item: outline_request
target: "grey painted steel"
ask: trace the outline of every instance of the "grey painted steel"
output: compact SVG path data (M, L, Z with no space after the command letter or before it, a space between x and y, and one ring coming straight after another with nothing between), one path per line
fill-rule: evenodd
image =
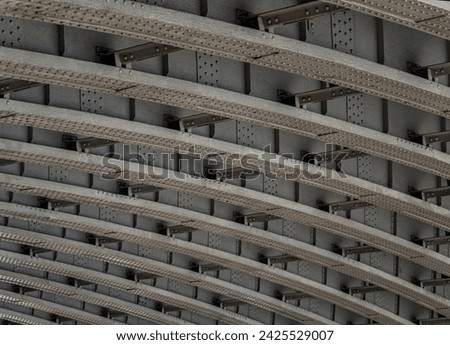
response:
M4 320L13 322L18 324L25 325L56 325L56 323L40 318L14 311L2 308L0 308L0 320Z
M199 136L187 134L155 126L131 122L118 119L75 111L11 101L0 100L0 122L64 131L106 139L122 141L126 143L172 151L177 146L186 153L192 152L192 146L197 153L203 156L216 156L220 154L226 157L233 156L240 157L245 156L252 157L256 164L251 165L268 175L279 174L281 178L294 172L297 174L296 181L338 193L385 208L389 209L440 228L450 230L450 211L432 204L382 186L357 178L348 176L344 178L337 172L315 166L276 155L270 155L262 151ZM449 155L414 144L408 143L409 150L405 152L404 146L398 150L398 154L411 159L414 154L416 162L425 161L426 153L429 164L450 169L450 164L444 162L450 159ZM2 146L0 150L3 158L8 158L14 160L18 157L18 152L7 152L7 145L9 141L1 140ZM33 156L32 152L40 152L36 146L32 151L17 143L12 150L21 151L22 159ZM82 167L80 163L67 165L66 155L57 154L57 150L52 152L55 156L65 159L64 164L78 170ZM81 155L67 153L67 157L86 157ZM323 177L319 178L310 172L318 172ZM36 162L43 164L44 160L41 156ZM232 162L241 165L237 159ZM52 158L54 164L58 161ZM316 119L323 118L316 115ZM359 132L364 132L360 127ZM99 172L104 172L104 167ZM187 184L182 187L187 189ZM436 161L433 157L439 157ZM385 137L383 141L388 141Z
M76 309L65 306L52 302L37 298L0 289L0 301L2 301L11 304L35 309L67 318L88 324L99 325L121 325L123 323Z
M269 267L260 263L221 251L209 248L193 243L161 235L106 222L69 214L15 204L0 202L0 215L25 220L30 220L73 229L101 236L106 236L115 239L151 247L163 249L199 259L208 262L212 262L218 266L232 268L253 275L257 274L261 271L267 271ZM291 245L297 248L295 257L300 257L335 270L369 282L411 300L428 308L449 313L450 302L399 278L355 261L302 242L291 240ZM269 240L277 246L281 252L294 252L289 246L280 244L280 235L272 235ZM279 275L280 279L274 275L275 281L279 282L286 279L286 274L275 268L271 272ZM242 301L243 295L235 296L231 290L225 293ZM253 231L257 235L263 231ZM296 286L294 281L290 286ZM233 236L230 232L226 235Z
M64 284L41 278L23 274L0 269L0 281L11 284L32 288L62 296L67 296L73 299L82 301L100 306L112 311L123 312L127 314L144 320L148 320L158 324L175 325L189 325L190 323L181 319L151 309L140 305L128 302L115 298Z
M450 156L434 149L346 122L305 110L254 97L195 83L140 72L125 70L119 68L38 53L0 47L0 74L11 77L39 82L93 90L171 105L245 121L301 135L322 141L330 142L365 153L383 158L446 178L450 180ZM21 111L27 111L25 106Z
M37 20L58 24L90 29L169 45L185 49L189 49L264 66L317 79L395 101L446 117L450 117L450 89L398 70L346 54L292 39L207 18L162 8L137 4L131 1L53 0L0 0L0 8L4 15ZM128 90L127 95L131 92L136 94L138 90ZM65 78L62 74L59 79ZM90 86L87 82L85 88Z
M102 157L98 156L2 139L0 139L0 157L12 158L29 163L65 167L84 172L96 174L102 176L116 176L120 175L129 180L158 187L193 193L193 194L246 207L250 204L256 210L281 218L320 228L326 231L359 241L384 251L392 253L441 272L450 272L449 266L450 260L441 255L430 252L423 253L421 247L398 237L359 223L304 205L288 200L216 181L195 177L182 173L155 167L148 169L136 163L128 162L126 168L123 161L110 159L109 164L124 167L120 174L110 166L104 166ZM403 196L413 204L427 206L428 209L437 210L429 216L436 218L440 215L447 219L442 222L446 229L449 225L448 220L450 211L412 197ZM14 178L21 183L30 183L18 177ZM8 179L8 175L0 174L4 181Z
M450 39L450 5L444 1L416 0L400 0L396 1L384 0L373 1L361 0L322 0L322 1L335 4L380 18L397 23L446 39Z
M354 274L355 269L342 262L336 265L336 255L331 259L326 257L319 260L312 253L316 250L304 246L303 242L297 242L285 237L221 219L167 205L136 199L88 189L80 188L27 178L19 178L9 175L3 175L1 188L34 195L55 196L66 199L77 200L84 203L110 207L114 209L185 225L198 229L213 232L263 246L277 249L285 253L297 256L304 259L319 262L323 265L350 275ZM310 294L333 302L339 305L345 301L351 304L355 301L346 301L341 295L336 302L336 290L331 294L320 284L311 289L311 282L303 282L303 288L295 274L293 284L283 276L288 273L283 271L282 275L273 276L273 272L260 271L257 276L297 289L301 288L304 292L314 290ZM412 262L421 263L437 260L440 264L437 270L449 270L448 258L417 245L404 241L412 248L421 250L414 253L414 257L408 257ZM377 283L392 289L391 276L387 279L377 279ZM365 266L361 270L360 274L365 274L368 281L373 282L374 277L366 274L371 270ZM26 179L29 183L17 183ZM347 307L351 310L355 310L355 306ZM404 283L400 291L405 289Z
M4 240L40 248L48 249L112 263L141 272L149 273L153 275L175 280L226 295L245 303L252 304L267 310L273 312L302 323L313 324L335 324L332 320L326 318L268 296L218 279L171 265L153 260L113 250L47 235L39 234L28 231L10 227L0 226L0 238ZM201 251L210 250L215 251L202 246Z
M75 278L105 286L130 293L139 295L178 307L182 309L191 310L228 324L238 324L255 325L260 323L241 315L219 308L207 303L189 298L182 295L118 277L85 268L35 257L0 250L0 262L49 272Z

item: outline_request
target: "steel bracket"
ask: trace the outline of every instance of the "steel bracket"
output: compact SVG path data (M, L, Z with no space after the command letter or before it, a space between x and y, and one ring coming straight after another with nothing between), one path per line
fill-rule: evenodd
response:
M69 135L63 135L63 147L67 149L82 152L86 150L115 144L118 142L111 140L107 139L93 138L92 137L79 139L77 137Z
M245 302L235 299L229 299L231 300L226 300L220 301L219 305L223 310L223 308L239 306L239 305L246 304Z
M14 164L19 163L18 161L9 160L1 159L0 160L0 166L6 166Z
M326 163L330 163L334 162L338 163L344 160L346 160L361 157L368 156L368 154L360 151L349 149L339 149L341 150L336 150L328 152L325 152L314 154L314 158L317 163L317 164Z
M421 199L425 201L432 198L448 196L450 195L450 186L444 186L442 187L427 189L419 191L412 187L409 187L409 193L413 196Z
M380 249L373 247L365 245L361 245L363 246L355 246L351 247L341 248L342 254L343 256L354 255L364 254L369 253L378 252L381 250Z
M147 43L115 51L101 47L97 47L97 52L98 62L101 63L118 67L132 68L132 63L155 57L166 55L170 53L182 50L183 49L167 45L156 43Z
M242 223L246 225L250 225L254 223L260 222L264 222L276 219L279 219L279 217L272 215L264 213L257 213L245 215L243 215L236 213L234 216L235 221Z
M427 287L431 287L440 286L450 285L450 278L446 277L447 278L441 278L422 280L418 280L419 285L423 288Z
M10 93L23 90L34 87L41 86L42 84L34 82L20 80L9 78L7 79L0 80L0 96L3 96Z
M198 229L195 229L191 227L184 225L177 225L173 226L168 226L167 229L167 234L168 236L172 236L176 234L190 233L196 231L198 231Z
M373 285L364 285L362 286L358 286L350 287L342 286L341 290L350 294L350 295L359 294L364 294L376 292L385 290L383 288Z
M259 172L258 172L240 167L236 167L225 169L219 169L206 167L205 169L207 173L205 174L210 178L214 178L220 181L228 180L232 180L236 179L241 178L244 176L248 177L252 176L259 175Z
M330 213L334 214L341 211L349 211L353 210L368 207L373 205L371 204L363 201L355 200L340 202L326 204L319 200L318 203L318 208L322 210L327 211Z
M431 133L423 134L418 134L413 131L409 130L408 131L408 135L410 140L414 142L425 146L429 146L434 143L438 143L449 142L450 140L450 131L435 132Z
M179 120L180 124L180 130L184 132L192 132L192 129L204 126L213 125L221 122L230 121L231 119L221 116L217 115L213 115L206 113L201 113L203 114L198 114L190 116L185 117Z
M220 265L214 264L204 264L198 266L198 272L204 274L202 273L209 272L218 272L222 270L228 270L229 268Z
M308 20L311 19L336 12L345 10L344 8L319 1L309 1L309 2L302 4L279 9L258 14L253 14L246 11L240 10L237 11L237 21L239 25L270 32L274 32L275 27Z
M299 300L311 297L308 294L300 292L291 292L293 293L289 293L281 294L281 299L284 303L285 302L292 300Z
M315 103L322 102L354 94L359 92L345 87L337 86L331 86L326 88L314 90L306 92L298 93L293 94L283 90L278 89L278 99L281 103L297 107L303 107L311 103Z

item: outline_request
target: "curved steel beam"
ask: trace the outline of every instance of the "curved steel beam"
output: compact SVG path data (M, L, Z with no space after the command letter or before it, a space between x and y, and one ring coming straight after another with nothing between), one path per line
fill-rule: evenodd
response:
M73 308L37 298L0 289L0 301L17 306L21 306L36 309L48 313L53 314L88 324L97 325L121 325L123 323L103 317L97 315Z
M85 232L147 246L175 252L226 267L238 270L250 275L255 275L255 271L269 271L266 265L228 253L210 248L206 248L200 245L161 235L88 218L14 204L0 203L0 215L25 220L31 220L56 226L68 227ZM300 242L294 241L293 245L297 246L305 252L302 257L309 261L322 265L327 261L329 268L362 280L367 280L374 284L430 309L444 311L450 307L450 302L410 283L356 261L348 259L322 249ZM273 282L279 283L289 277L279 269L272 270ZM234 295L233 289L224 292L221 287L213 287L224 294L232 294L231 297L241 299L245 295L240 291L238 296ZM294 289L297 284L293 280L289 286ZM190 279L198 284L201 279Z
M423 252L424 248L418 245L388 233L370 227L363 224L300 204L273 196L210 180L202 179L185 174L154 167L147 171L143 170L144 166L129 162L124 166L122 161L108 161L115 166L123 166L121 173L130 180L155 186L193 193L200 196L244 206L254 205L255 209L286 219L294 221L362 242L445 274L450 271L450 259L433 251ZM11 156L1 154L5 149L0 149L0 157L16 159L31 163L67 167L85 172L110 176L117 172L109 166L106 167L101 157L93 155L83 154L24 143L0 139L0 145L13 147L10 152ZM24 185L31 185L30 180L5 174L0 174L0 186L7 186L8 179L15 179L16 183ZM39 192L51 195L52 182L37 180L40 187L47 186ZM83 189L78 188L78 192L74 191L69 192L80 197ZM26 189L23 193L33 193L34 189ZM147 202L142 200L132 199L134 203ZM450 213L448 210L442 209L440 214ZM65 185L57 184L53 188L61 188ZM153 207L154 203L149 202L148 207ZM426 202L416 199L418 204ZM434 209L441 209L435 205Z
M36 317L26 314L10 310L2 308L0 308L0 319L3 320L12 322L23 325L56 325L56 323L40 318Z
M373 16L393 22L449 40L450 38L450 5L444 1L416 0L401 0L393 1L385 0L377 1L355 0L322 0L322 1L335 4Z
M282 104L205 85L136 71L125 71L118 68L56 56L8 48L0 47L0 75L55 85L94 90L122 96L166 104L173 106L205 112L274 128L312 138L317 140L340 145L389 160L449 179L450 179L450 160L449 155L427 147L340 120L325 116L320 116L316 113ZM14 112L14 110L7 107L5 111ZM450 112L450 87L448 92ZM434 104L443 104L440 100Z
M34 234L27 231L14 228L0 227L0 236L7 241L30 245L88 257L145 272L159 275L215 291L221 285L229 290L228 295L240 296L239 292L246 289L238 289L235 285L224 282L211 277L159 262L104 248L100 248L73 241L40 234ZM317 296L357 313L364 309L372 309L372 313L378 313L369 317L375 320L379 319L390 320L390 323L404 323L408 321L384 309L363 301L340 291L294 274L248 260L254 267L253 276L255 272L263 274L258 276L262 278L271 277L270 280L289 287L299 289L309 294L311 290L318 290L313 295ZM260 306L258 302L254 301L250 303ZM333 298L327 297L334 293ZM367 316L367 312L361 315ZM257 293L252 291L256 297Z
M219 308L207 303L189 298L182 295L140 283L131 281L123 278L88 269L50 260L40 258L32 257L3 250L0 250L0 262L12 264L32 269L45 271L94 283L152 299L201 314L216 320L229 324L261 325L261 323L238 314Z
M346 265L346 261L336 265L336 257L326 257L318 258L310 253L316 251L305 244L282 236L273 234L257 229L221 219L167 205L163 205L156 203L87 189L86 194L82 197L75 195L84 189L77 187L52 183L45 188L43 188L48 182L32 179L28 179L28 184L18 183L22 178L18 179L10 175L3 179L2 188L35 195L55 196L69 200L101 206L149 217L153 217L178 224L183 224L195 228L213 232L260 245L264 247L273 248L297 257L318 262L322 265L353 276L355 269ZM408 257L411 261L420 262L429 261L428 251L433 256L437 255L442 257L440 261L449 259L425 248L416 246L418 250L413 258ZM370 281L375 280L378 275L371 276L367 273L372 271L365 265L360 271L361 276ZM382 284L392 290L392 275L384 279L376 279L376 285ZM274 278L263 272L258 272L259 276L266 279L275 279L278 283L287 279ZM294 289L299 289L298 283L287 282L282 283ZM450 268L448 264L441 264L438 268L446 270ZM335 295L326 297L338 305L341 301L334 301ZM307 291L311 291L311 286L306 286L301 289ZM317 296L318 290L313 290L311 294ZM349 260L347 257L342 260Z
M189 135L159 127L131 122L107 117L51 107L32 105L26 103L0 100L0 122L16 124L61 131L65 131L144 146L170 150L179 147L181 151L188 153L195 152L203 157L211 156L219 160L228 160L230 164L238 166L247 159L251 158L251 168L270 175L276 174L281 177L339 193L397 212L440 228L450 230L450 211L432 204L379 185L355 177L343 176L337 172L265 152L233 144L193 135ZM44 149L34 148L30 151L25 144L19 144L1 138L0 147L2 158L16 160L17 158L31 162L33 158L37 164L51 163L43 158L48 148ZM55 164L59 163L79 170L86 165L78 163L73 164L65 157L84 157L83 154L59 154L53 150L54 157L60 157L50 160ZM430 151L429 161L438 166L438 162L433 160L434 155L450 157L446 154ZM104 172L106 167L102 167L98 173ZM34 157L38 152L42 155L38 158ZM450 169L450 164L441 164ZM186 183L182 188L188 188Z
M109 249L47 235L39 234L28 231L10 227L0 226L0 239L7 241L27 245L33 245L33 247L49 249L59 252L81 256L114 264L141 272L151 273L163 277L179 281L183 283L219 293L227 296L258 307L294 320L298 322L312 324L336 324L331 320L326 318L263 294L205 275L178 267L153 260ZM204 250L209 248L203 247Z
M94 30L155 42L243 61L313 78L398 102L445 117L450 117L450 89L398 70L356 57L307 43L199 16L158 7L139 4L132 1L66 0L0 0L0 10L4 15ZM138 90L130 90L126 94L138 97ZM88 82L84 88L91 87Z
M172 325L190 325L191 323L164 313L153 310L149 308L91 291L41 278L20 273L0 269L0 281L6 283L13 284L68 297L77 300L97 305L113 311L122 312L135 317L153 322L157 324Z

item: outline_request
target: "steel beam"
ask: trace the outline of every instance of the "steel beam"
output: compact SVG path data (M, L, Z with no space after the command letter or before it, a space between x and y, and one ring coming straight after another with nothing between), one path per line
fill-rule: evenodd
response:
M113 288L159 301L193 311L222 322L230 324L261 324L246 317L232 313L228 313L207 303L196 300L171 292L140 283L132 282L126 279L81 267L74 266L59 262L38 258L34 258L2 250L0 253L0 262L6 263L7 262L20 266L43 271L55 273L66 276L90 281L100 285ZM78 241L76 245L81 245Z
M299 258L291 255L278 255L276 256L272 256L266 257L266 260L268 265L281 264L287 263L295 261L299 261Z
M441 143L450 141L450 131L437 132L424 134L417 134L412 131L408 131L409 136L411 140L417 143L421 144L425 146L429 146L434 143Z
M450 318L446 318L440 317L442 318L436 318L424 319L418 320L419 324L422 325L450 325Z
M420 286L424 288L426 287L430 287L450 285L450 278L438 278L434 279L420 280Z
M45 5L31 0L0 0L0 10L4 15L90 29L149 41L207 53L310 77L405 104L446 117L450 117L450 90L444 86L439 88L435 84L401 71L360 58L296 40L261 32L216 20L154 6L137 5L133 2L114 2L75 0L49 0ZM116 89L130 96L138 90L125 90L118 84ZM12 70L6 61L0 65L8 66L5 70ZM12 77L7 71L1 71L4 75ZM109 13L116 13L112 21ZM61 73L59 81L65 77ZM84 87L93 87L87 83ZM28 74L25 68L23 75ZM34 15L39 11L39 17Z
M446 178L450 178L450 158L444 153L434 152L430 156L430 149L395 137L329 117L318 117L315 113L245 95L208 86L140 72L123 73L117 68L36 53L26 52L26 58L17 49L0 48L0 62L16 66L2 72L0 63L0 73L19 75L26 79L45 79L49 83L99 91L144 100L156 101L166 104L197 110L207 111L212 114L227 117L281 130L332 143L396 162ZM7 100L0 100L1 109L9 116L8 108ZM45 75L35 76L31 71L45 69ZM96 137L104 137L105 133L100 131ZM449 107L450 111L450 87L449 89ZM199 102L190 102L194 98ZM9 121L7 116L3 121ZM441 104L442 100L435 103ZM202 106L197 105L200 101Z
M35 317L27 314L14 311L2 308L0 308L0 319L18 324L25 325L55 325L57 324L53 322L42 318Z
M229 121L232 119L221 116L208 114L207 112L203 114L198 114L181 118L180 120L180 130L184 132L192 132L192 129L204 126L217 124L223 122Z
M375 1L353 0L322 0L325 2L338 5L389 21L399 24L449 40L450 38L450 6L444 1L417 0L407 1L393 1L385 0Z
M0 80L0 96L4 96L6 94L23 90L38 86L42 85L41 84L29 81L20 80L12 79L2 79L4 80Z
M353 255L357 255L371 253L381 251L377 248L376 248L364 245L365 246L358 246L342 248L342 255L344 256Z
M278 97L281 103L285 104L298 107L302 107L310 103L316 103L331 100L336 98L343 97L353 94L358 92L345 87L339 86L332 86L326 88L305 92L292 94L286 91L282 90L278 90Z
M112 65L119 67L131 68L133 63L144 60L156 57L165 55L181 50L181 48L166 45L157 43L148 43L114 51L110 51L104 48L97 48L97 55L99 56L100 62L105 64Z
M6 283L15 284L26 288L30 288L66 297L118 311L126 312L129 315L134 316L143 320L147 320L159 324L164 324L181 325L190 323L179 319L166 316L149 308L91 291L82 289L64 284L45 279L23 274L0 269L0 281Z
M285 252L303 258L315 258L311 253L318 253L318 248L307 245L297 241L283 239L280 235L271 234L261 230L245 227L239 224L222 220L218 220L212 227L203 221L195 221L196 227L200 227L209 231L218 231L222 234L251 242L259 245L272 247L276 246ZM400 279L398 283L398 289L394 287L395 277L388 275L378 270L374 271L365 265L357 269L358 263L345 259L338 255L323 251L320 256L317 256L316 262L330 268L335 269L343 273L348 273L353 276L357 276L361 279L368 279L389 290L393 289L400 294L408 296L410 289L416 289L411 283L408 289L404 281ZM291 283L280 276L272 278L273 273L267 274L263 274L264 270L260 268L258 272L259 276L270 280L273 279L277 282L284 281L286 285L294 289L298 288L300 283L296 280ZM153 216L155 213L146 208L144 212L142 206L134 205L133 201L144 202L143 200L135 199L124 201L128 208L135 210L142 210L146 216ZM186 210L176 209L164 205L161 209L165 213L164 219L167 220L167 213L171 214L178 219L180 214L186 212ZM218 262L212 258L206 258L203 249L201 259L229 266L230 255L228 253L222 262ZM254 274L256 269L254 262L249 262L249 274ZM313 290L307 286L303 286L302 290L315 295L316 286ZM243 270L243 263L233 267L239 270ZM421 290L411 292L417 302L417 293ZM188 255L192 255L193 249L184 252ZM189 220L196 219L190 211ZM417 303L423 303L430 298L425 296L423 301ZM105 204L96 200L96 204ZM92 226L90 226L88 231L92 231ZM93 192L89 189L89 196ZM339 260L346 260L340 264ZM282 270L283 275L288 273ZM212 221L215 217L209 217ZM138 243L143 242L140 238ZM110 227L107 232L111 232ZM208 217L202 214L202 217ZM243 227L240 231L237 229ZM333 296L334 303L342 303L334 301ZM162 244L158 247L162 248ZM175 249L170 248L171 251Z
M424 260L427 262L426 266L432 265L436 267L441 266L437 262L428 255L423 259L423 255L417 253L417 249L410 248L411 243L405 241L401 241L397 236L389 236L374 229L369 227L364 227L357 223L339 218L337 219L322 212L308 207L303 207L297 204L278 198L274 198L265 194L264 199L256 192L254 198L261 208L263 207L273 215L300 222L312 226L324 229L359 241L362 237L370 245L377 248L400 255L405 255L406 258L415 258L421 262ZM215 182L210 184L216 187L215 199L222 200L239 200L238 204L247 205L253 203L245 203L244 197L249 197L250 192L246 191L244 196L239 187L234 187L226 185L221 186ZM187 191L185 181L189 181L195 184L200 183L204 192L208 180L190 179L186 175L181 175L174 178L174 181L181 181L184 191ZM69 164L72 166L82 168L86 171L94 174L98 169L86 169L86 165L82 166L79 162L76 164ZM159 185L161 179L154 180L148 175L148 180L149 184ZM12 179L15 179L24 183L31 183L34 179L27 179L16 177ZM52 150L51 159L54 165L57 152ZM34 189L20 188L20 192L36 192ZM33 152L33 156L39 151L35 146L34 150L24 150L27 152ZM5 174L1 174L0 176L7 181L10 177ZM140 169L137 165L133 171L139 175ZM165 176L173 176L170 171L164 171ZM260 200L269 200L273 202L264 204ZM48 196L54 194L48 191L42 192ZM39 157L38 164L43 164L44 160ZM236 193L230 193L230 190L237 188ZM286 217L292 212L293 217ZM348 222L346 228L342 225ZM444 223L444 229L449 223ZM398 251L401 246L403 251ZM199 192L197 187L194 191ZM7 142L4 140L0 140L0 142ZM65 152L63 157L67 158ZM45 147L45 152L49 149ZM130 172L130 177L134 175ZM233 199L228 197L233 195ZM64 166L69 165L66 162ZM101 165L104 170L104 165Z
M253 14L240 10L238 12L238 22L244 26L264 31L273 32L276 27L308 20L322 16L345 10L345 9L334 5L330 5L319 1L314 0L305 3L258 14Z
M61 305L39 298L31 297L0 289L0 301L15 305L34 309L38 310L72 320L79 321L87 324L98 325L120 325L120 322L112 321L91 313Z
M350 201L338 202L329 204L319 203L319 208L322 210L327 211L334 214L341 211L349 211L362 208L373 206L372 204L365 202L357 200L352 200Z
M291 293L286 293L281 295L282 300L285 302L292 300L299 300L312 297L310 295L300 292L295 292Z

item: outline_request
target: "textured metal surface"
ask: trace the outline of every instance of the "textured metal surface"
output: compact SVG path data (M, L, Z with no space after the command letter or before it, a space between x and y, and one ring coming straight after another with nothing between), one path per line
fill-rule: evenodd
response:
M399 71L360 59L302 42L233 25L218 21L151 6L137 5L132 2L116 2L75 0L61 0L19 1L3 0L0 5L5 15L38 20L107 32L147 40L248 62L325 81L399 102L446 117L450 108L450 91L446 88ZM111 19L111 11L115 15Z
M188 135L143 124L126 123L117 119L106 118L98 116L94 118L89 115L71 111L37 106L33 105L31 110L29 105L10 101L9 105L5 105L4 115L0 117L1 122L30 125L48 129L67 130L77 133L118 140L129 143L169 150L177 146L189 153L190 149L194 146L197 153L206 156L215 156L219 153L226 157L231 156L248 156L254 158L254 166L267 173L268 169L273 173L277 173L281 176L294 176L297 181L340 193L385 208L404 214L411 217L445 229L450 229L449 214L447 210L395 191L375 184L348 176L344 178L340 174L330 170L323 169L293 160L265 154L262 152L227 143L214 141L206 138ZM102 165L95 170L89 172L100 174L109 172ZM16 158L18 153L10 152L9 157L5 146L3 158ZM70 165L74 168L81 169L79 163ZM24 157L31 154L22 148ZM320 173L320 178L310 172ZM73 118L79 119L78 124ZM36 163L43 162L41 158Z
M330 253L323 253L321 257L313 254L316 249L309 248L300 242L294 243L286 238L264 232L237 224L199 214L195 215L191 212L143 201L130 199L125 197L119 197L119 200L124 198L128 200L127 204L120 208L115 207L116 209L131 208L136 212L145 212L138 210L144 206L138 206L135 204L147 204L147 210L144 214L168 221L182 222L188 220L190 226L215 232L223 233L243 240L257 243L274 248L277 246L281 252L287 253L298 256L305 259L312 260L321 264L351 275L357 275L371 282L377 281L377 284L385 286L389 289L393 289L404 295L408 283L396 280L393 276L377 277L379 275L384 275L380 272L373 272L373 275L369 275L370 268L364 266L359 269L356 268L357 263L345 259ZM84 202L93 203L95 198L95 204L102 204L90 192L89 197L84 197ZM423 262L424 257L417 259L417 253L415 258L409 258L413 261L418 262ZM420 249L422 256L429 251L418 246L414 246ZM417 292L411 292L415 299L419 300ZM337 264L336 261L344 260L347 264L341 263ZM282 277L277 277L276 281L280 282L283 281ZM33 188L35 193L42 194L42 192L38 192L37 188ZM268 275L260 272L259 276L264 277ZM26 190L23 184L18 190ZM70 186L64 186L66 193ZM181 216L187 212L190 216ZM101 193L102 196L107 196L107 193ZM442 268L446 269L442 265L436 269ZM250 265L251 271L255 266ZM165 211L156 211L159 208ZM18 188L17 179L16 180L16 188ZM154 211L150 211L150 205ZM441 260L447 260L443 256ZM57 186L53 186L53 191ZM434 255L431 251L429 255ZM43 190L42 186L38 189ZM195 217L199 219L194 221ZM218 223L222 225L213 225ZM300 250L305 247L304 251ZM314 296L317 292L312 293ZM296 286L297 282L292 287Z
M12 322L17 324L26 325L55 325L55 323L44 319L18 312L2 308L0 308L0 319L3 320Z
M0 289L0 301L19 306L35 309L59 316L83 322L87 324L104 325L118 325L122 323L102 317L78 310L40 299Z
M376 1L358 0L323 0L324 2L336 4L351 9L358 11L397 23L447 39L450 39L450 6L444 1L420 0L403 0L399 1L385 0Z
M10 252L6 252L2 250L1 252L0 261L4 263L14 264L38 270L42 270L92 282L118 290L140 295L161 301L170 305L177 306L182 309L190 309L195 310L202 314L208 315L223 322L233 324L259 324L259 323L237 314L229 312L200 301L196 301L184 296L147 285L127 280L123 278L113 276L84 268L82 269L75 266L40 258L31 258L28 256Z
M292 318L301 323L313 323L328 324L332 321L318 315L314 315L304 310L299 309L275 299L247 289L224 282L202 274L183 269L156 261L142 258L121 252L93 246L51 236L35 234L15 228L5 227L0 227L0 236L3 240L23 244L27 244L42 248L51 249L60 252L82 255L91 259L105 261L129 268L140 272L144 272L173 279L174 282L181 282L221 293L237 299L245 303L254 304L260 307L287 317ZM42 240L37 244L35 240ZM0 292L0 301L2 296Z
M138 305L117 299L87 290L78 288L46 279L4 270L0 270L0 281L7 283L35 289L61 296L69 296L70 298L82 301L103 307L118 312L124 312L130 315L135 316L143 320L151 321L160 324L189 324L182 320Z

